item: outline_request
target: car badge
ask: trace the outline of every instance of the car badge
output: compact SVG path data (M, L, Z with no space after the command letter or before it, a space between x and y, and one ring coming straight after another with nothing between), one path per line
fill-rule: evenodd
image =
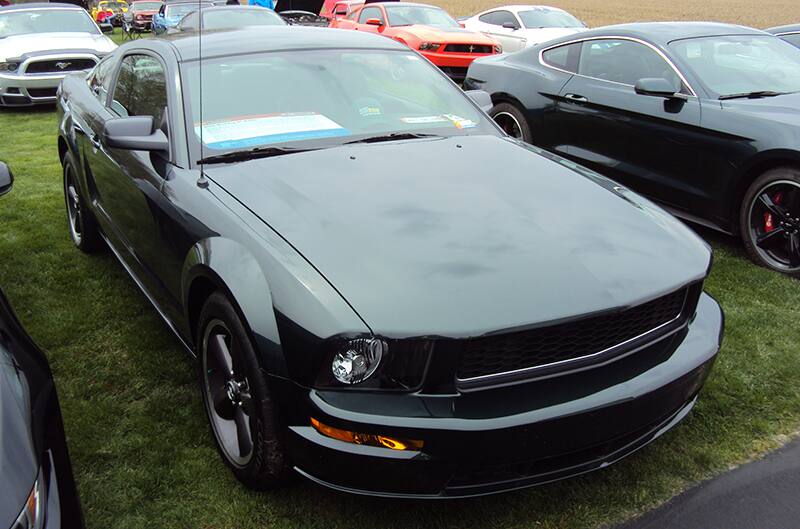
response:
M57 62L54 66L61 70L64 70L70 66L72 64L69 62Z
M474 47L475 46L471 45L469 47L469 52L472 53L474 52Z

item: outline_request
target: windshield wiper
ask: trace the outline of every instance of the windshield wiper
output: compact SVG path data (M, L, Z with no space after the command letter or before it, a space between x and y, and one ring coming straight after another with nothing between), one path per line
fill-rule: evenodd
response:
M730 94L719 96L718 100L739 99L744 98L749 99L765 97L772 97L785 94L788 92L781 92L765 90L760 91L756 91L739 93Z
M206 157L196 162L200 164L229 163L284 155L289 154L318 150L318 148L304 148L276 147L260 147L247 150L237 151Z
M343 145L362 143L375 143L400 140L427 138L441 138L442 136L436 134L418 133L389 133L391 134L378 135L356 140L354 140L343 143Z

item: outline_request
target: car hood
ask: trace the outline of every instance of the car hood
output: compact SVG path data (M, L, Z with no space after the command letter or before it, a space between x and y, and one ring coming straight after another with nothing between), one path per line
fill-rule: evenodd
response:
M794 126L800 126L800 93L791 93L778 96L754 99L737 99L725 100L721 102L723 109L733 111L756 118L765 119Z
M414 35L425 41L438 41L446 43L465 44L472 43L493 45L496 42L491 38L481 33L471 31L461 28L441 28L416 24L418 25L402 26L395 27L398 33L403 32L409 33Z
M56 54L63 51L107 54L117 47L112 41L103 35L94 35L89 33L69 32L62 33L42 33L26 35L12 36L0 39L0 59L17 58L25 55L51 51Z
M0 344L0 476L2 476L2 494L0 494L0 527L10 527L20 513L30 492L38 472L38 465L30 428L31 412L27 384L23 374L16 367L9 352Z
M533 28L531 29L524 29L516 31L512 35L526 38L528 41L528 45L533 45L546 42L558 38L578 33L586 30L586 28Z
M321 272L375 332L392 337L431 335L458 337L472 336L644 302L706 275L711 251L697 236L667 213L594 173L574 171L551 155L541 155L532 148L496 136L464 136L454 138L346 146L210 168L208 175L278 232Z

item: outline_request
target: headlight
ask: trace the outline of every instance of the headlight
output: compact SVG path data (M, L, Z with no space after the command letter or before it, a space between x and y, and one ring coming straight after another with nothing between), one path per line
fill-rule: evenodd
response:
M434 51L438 50L441 45L440 43L422 42L419 47L419 50L424 51Z
M41 529L44 524L44 513L46 502L44 487L44 482L41 471L40 472L23 509L16 521L12 524L11 529Z
M503 50L502 45L498 44L494 45L494 52L497 53L502 53Z
M19 63L13 62L0 62L0 72L14 72L18 69L19 65Z
M423 340L391 340L378 337L353 338L352 339L336 338L328 341L325 346L326 352L321 363L315 384L319 388L332 388L353 387L367 389L376 389L408 391L418 387L422 382L431 349L431 343Z

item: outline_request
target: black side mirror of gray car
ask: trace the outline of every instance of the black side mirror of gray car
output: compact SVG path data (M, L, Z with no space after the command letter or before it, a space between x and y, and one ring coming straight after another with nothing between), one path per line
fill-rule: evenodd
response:
M154 128L154 120L152 116L133 116L129 117L111 119L105 122L102 138L105 145L112 148L169 153L169 140L162 130Z
M662 78L642 78L637 81L634 87L636 93L642 95L679 99L687 99L685 94L680 93L680 87L676 87L673 83L666 79Z
M0 161L0 196L6 194L12 189L13 185L14 178L12 173L9 167L4 163Z
M488 92L481 90L469 90L464 93L485 112L488 112L493 106L490 94Z

